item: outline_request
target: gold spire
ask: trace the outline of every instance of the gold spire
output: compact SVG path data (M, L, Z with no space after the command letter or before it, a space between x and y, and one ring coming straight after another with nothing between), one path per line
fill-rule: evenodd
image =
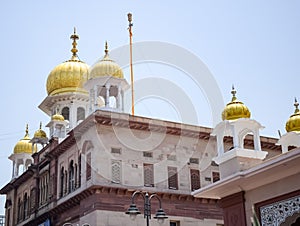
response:
M77 54L78 50L77 48L77 44L76 40L80 39L79 38L79 37L76 33L76 29L74 26L74 31L73 35L69 36L71 37L69 38L73 40L72 44L73 48L71 50L72 54L73 52L72 59L77 58Z
M108 49L108 42L106 40L105 45L105 52L104 50L105 54L105 57L109 56L108 55L109 50Z
M237 100L236 95L236 91L234 87L234 85L232 85L232 92L231 90L232 98L232 102Z
M25 134L24 138L29 137L28 124L26 124L26 127Z
M295 112L295 114L299 112L299 107L298 109L299 103L297 101L296 96L295 99L295 104L294 102L295 110L294 114Z

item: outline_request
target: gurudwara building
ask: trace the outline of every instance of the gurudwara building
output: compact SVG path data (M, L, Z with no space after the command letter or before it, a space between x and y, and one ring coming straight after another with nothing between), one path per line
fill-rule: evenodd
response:
M259 221L263 225L299 225L300 207L300 148L300 114L297 101L295 113L287 120L287 132L278 140L273 138L260 136L261 124L250 117L250 110L236 98L236 90L232 90L232 100L225 106L222 116L223 121L214 128L208 128L197 125L190 125L132 115L124 112L124 93L130 88L120 66L110 58L106 42L104 57L91 67L78 58L77 42L78 36L75 31L71 37L73 44L71 59L60 64L51 71L47 79L47 96L38 107L49 116L49 121L46 125L49 129L49 137L42 129L42 124L31 138L26 127L24 138L18 141L9 157L13 165L12 179L1 189L0 193L6 195L5 212L6 226L19 225L75 225L114 226L145 225L145 219L140 215L132 222L132 216L145 208L147 217L152 211L151 225L180 226L234 226L251 225L251 222ZM132 194L142 194L139 198ZM204 168L202 162L207 162ZM131 217L125 214L126 210Z

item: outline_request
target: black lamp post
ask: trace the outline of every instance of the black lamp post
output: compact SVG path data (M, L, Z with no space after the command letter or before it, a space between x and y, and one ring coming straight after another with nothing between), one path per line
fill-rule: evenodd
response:
M159 224L162 224L164 221L164 219L168 218L162 208L161 204L161 200L157 194L152 194L149 196L150 195L146 192L144 193L140 191L135 191L132 196L131 198L131 202L130 206L126 212L126 214L129 214L131 219L134 220L138 214L142 214L141 213L138 209L134 201L135 201L135 197L138 195L140 195L143 197L144 201L144 218L146 218L147 226L149 226L149 221L151 218L151 200L152 198L156 198L159 202L159 208L155 214L154 219L157 219Z

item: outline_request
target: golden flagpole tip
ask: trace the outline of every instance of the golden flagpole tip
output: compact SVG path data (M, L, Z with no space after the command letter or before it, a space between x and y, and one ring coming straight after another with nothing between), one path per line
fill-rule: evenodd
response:
M70 37L71 40L73 40L72 44L72 48L71 51L73 55L73 58L77 57L77 51L78 53L77 45L77 41L79 38L79 37L76 33L76 27L74 27L74 32Z
M105 56L108 56L108 51L109 53L108 46L108 42L106 40L105 45Z
M28 136L29 135L28 122L26 125L25 136Z
M127 16L128 16L128 20L131 24L132 20L132 13L128 13Z

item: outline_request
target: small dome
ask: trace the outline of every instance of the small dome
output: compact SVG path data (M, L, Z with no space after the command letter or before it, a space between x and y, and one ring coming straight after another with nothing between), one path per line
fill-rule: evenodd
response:
M51 117L51 120L54 121L64 121L65 120L63 115L62 115L58 113L57 113Z
M298 106L299 106L299 102L298 104L296 97L295 100L295 104L294 102L295 110L294 114L292 114L286 123L286 127L285 127L287 132L300 132L300 112Z
M42 123L40 123L40 127L34 134L34 138L47 138L46 132L42 130Z
M83 84L88 80L88 74L89 66L85 63L79 60L77 56L78 51L76 47L77 45L76 40L80 38L76 33L75 28L74 33L71 37L73 40L73 44L72 42L73 47L71 51L73 55L71 59L56 66L50 73L48 77L46 86L48 95L53 95L66 92L80 92L87 93L87 91L83 88Z
M107 42L106 41L105 48L105 54L104 58L97 63L91 68L90 73L90 78L94 78L104 76L112 76L118 78L124 78L123 72L121 68L116 62L109 58Z
M19 154L23 153L32 154L32 145L33 144L29 143L30 139L28 132L28 126L27 124L24 138L18 141L14 148L14 154Z
M222 120L235 120L241 118L250 118L251 114L248 108L243 103L243 102L237 100L236 95L235 97L236 92L234 88L233 86L231 92L233 96L231 102L228 103L222 113Z

